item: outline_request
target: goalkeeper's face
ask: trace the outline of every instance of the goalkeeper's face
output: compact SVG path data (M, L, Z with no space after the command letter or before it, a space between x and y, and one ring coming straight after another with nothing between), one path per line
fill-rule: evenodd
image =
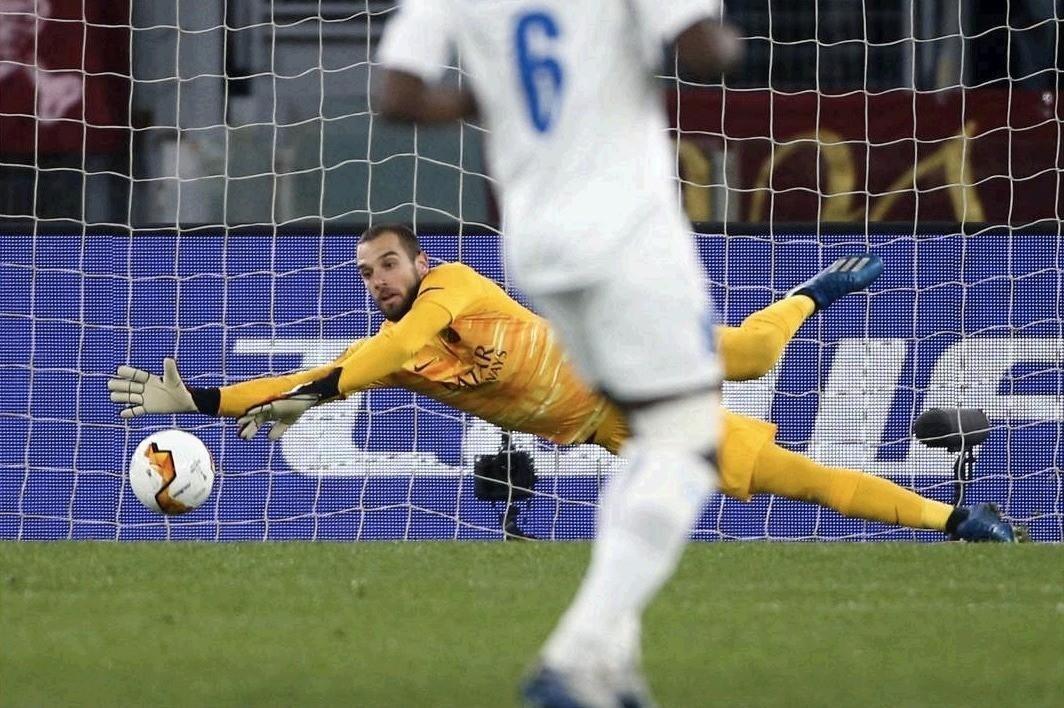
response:
M357 263L365 286L384 316L391 321L398 321L410 310L423 278L429 271L427 257L423 251L413 255L405 249L397 234L386 233L370 241L360 243L357 249Z

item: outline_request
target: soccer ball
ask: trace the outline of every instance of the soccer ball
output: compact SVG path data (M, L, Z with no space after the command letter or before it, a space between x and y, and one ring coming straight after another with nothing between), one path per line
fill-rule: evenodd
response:
M141 503L153 511L169 515L181 514L193 510L203 503L211 493L215 474L215 468L212 456L201 440L186 431L169 429L152 434L140 442L132 457L129 468L129 479L132 490Z

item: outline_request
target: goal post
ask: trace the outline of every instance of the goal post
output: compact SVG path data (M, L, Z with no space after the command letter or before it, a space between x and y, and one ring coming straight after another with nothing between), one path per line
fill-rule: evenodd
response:
M498 539L506 503L477 499L473 475L477 458L498 453L506 431L410 392L375 389L311 411L278 442L239 440L232 424L196 415L120 420L105 381L124 362L158 372L164 356L175 356L189 384L207 386L324 363L381 323L354 267L357 235L368 223L413 223L434 262L461 261L508 288L492 182L482 151L483 127L473 124L426 130L393 127L374 115L369 97L376 39L396 8L390 0L229 0L224 3L135 3L94 0L0 0L0 303L2 395L0 450L0 539L247 540ZM839 255L872 249L887 267L870 291L849 296L803 326L776 368L757 381L725 385L726 406L775 423L780 444L826 463L879 474L942 501L955 501L952 455L913 440L915 418L932 407L982 409L993 426L965 486L965 502L994 501L1037 540L1064 541L1064 378L1064 239L1061 234L1060 16L1032 16L1034 4L1011 3L1007 13L972 2L908 2L893 12L841 0L736 13L747 42L747 64L720 84L696 85L669 72L660 79L677 161L677 198L696 225L698 247L721 319L733 325L786 293ZM590 538L598 492L620 462L595 446L559 447L516 433L513 448L529 454L538 475L530 498L516 501L522 530L544 539ZM172 425L194 432L213 450L220 471L211 499L187 516L159 518L136 503L124 475L128 457L145 434ZM700 539L932 540L942 536L853 520L810 505L764 495L748 502L716 497L693 532ZM462 81L459 56L447 80Z

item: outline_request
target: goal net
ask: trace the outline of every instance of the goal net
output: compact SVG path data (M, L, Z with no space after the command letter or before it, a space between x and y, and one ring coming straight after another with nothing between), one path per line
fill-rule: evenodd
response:
M543 539L589 538L599 490L620 462L591 444L560 448L525 434L514 434L407 391L376 389L312 410L279 442L239 440L232 421L189 415L120 420L105 383L120 363L160 372L163 356L174 356L190 385L210 386L324 363L382 322L355 269L355 241L366 224L412 223L434 261L462 261L507 288L495 202L476 123L429 129L396 128L373 114L369 100L376 44L396 5L387 0L231 0L221 3L136 3L120 0L0 0L0 296L2 396L0 450L0 539L465 539L502 537L501 517L512 505L520 530ZM696 85L665 69L660 81L677 157L677 197L694 223L716 308L730 325L772 302L839 256L870 250L884 257L886 272L868 292L850 296L804 325L778 365L756 382L726 383L725 404L732 410L776 423L778 443L832 465L869 471L946 502L994 501L1038 540L1064 541L1062 314L1060 11L1055 3L908 0L885 7L855 0L802 0L729 8L746 39L746 63L723 82ZM198 434L213 452L221 473L205 505L181 517L159 517L138 504L124 476L129 455L149 431L176 426ZM766 495L744 501L717 496L694 530L699 539L940 539L940 535L849 519L820 507ZM953 454L914 441L911 427L924 410L981 408L991 424L969 479L956 480ZM538 476L528 495L490 502L476 496L476 460L500 453L505 440L531 460ZM447 79L462 82L460 56Z

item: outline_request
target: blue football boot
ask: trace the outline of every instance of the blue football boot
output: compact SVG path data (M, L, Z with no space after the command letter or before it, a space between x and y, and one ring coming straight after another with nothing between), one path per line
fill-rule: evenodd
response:
M805 295L812 299L815 305L815 311L820 311L846 295L853 292L865 289L879 277L883 271L884 266L881 258L875 254L865 253L840 258L808 281L791 291L790 295Z
M630 684L624 688L619 692L618 697L619 703L621 708L657 708L658 704L653 699L650 694L649 688L641 676L637 675L627 683Z
M546 666L540 666L531 675L522 686L521 693L526 706L530 708L613 708L616 704L611 692L601 685L584 685L598 683L581 680L578 676L560 671Z
M537 708L653 708L653 703L641 680L629 683L623 689L618 686L618 676L613 676L606 672L568 672L541 665L531 674L522 687L521 693L526 706Z
M953 527L948 532L951 539L973 542L1015 543L1028 540L1026 530L1021 527L1014 527L1003 519L996 505L984 503L968 507L959 507L953 512L957 519L951 518L948 527Z

